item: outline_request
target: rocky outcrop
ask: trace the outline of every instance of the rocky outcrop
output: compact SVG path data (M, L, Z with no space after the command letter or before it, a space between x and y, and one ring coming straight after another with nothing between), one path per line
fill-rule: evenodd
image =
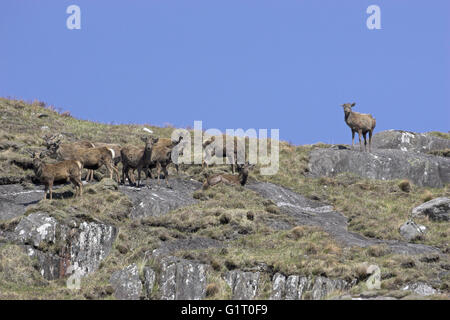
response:
M150 188L145 187L141 188L122 186L119 189L131 199L133 203L133 208L130 214L130 218L139 218L151 216L159 216L183 206L187 206L196 203L196 201L193 197L193 192L201 186L201 183L193 180L171 179L172 189L167 188L163 186L158 187L156 180L150 180Z
M139 276L138 268L136 264L133 264L126 267L125 269L114 272L111 276L110 281L111 284L114 289L114 295L116 299L123 300L138 300L141 295L143 286Z
M274 275L272 283L273 284L270 299L275 300L320 300L325 298L334 292L339 291L339 292L348 290L352 285L342 279L335 279L335 280L320 276L315 278L296 275L291 275L287 277L279 273Z
M374 134L372 141L372 147L378 149L394 149L411 152L419 152L426 153L432 151L441 150L450 148L450 140L448 139L441 138L425 133L417 133L399 130L388 130Z
M27 253L31 256L37 258L41 274L48 279L55 279L71 274L75 274L79 278L96 271L101 261L108 256L117 233L117 229L113 226L97 222L78 221L74 219L66 223L59 222L54 218L43 212L36 212L22 218L13 231L8 234L8 239L12 242L24 245L27 249Z
M415 283L411 283L406 286L401 290L408 290L420 296L427 296L436 294L440 293L437 290L425 283L421 282L417 282Z
M151 298L156 281L156 274L154 270L149 267L144 267L143 271L144 273L144 287L146 295L147 298Z
M398 150L373 150L372 153L347 150L323 149L315 149L310 154L309 169L312 177L333 176L345 172L350 172L365 178L384 180L403 179L407 179L420 186L437 187L441 187L450 182L450 159L441 157Z
M36 189L25 189L22 185L18 184L13 184L11 185L0 185L0 220L8 220L20 216L24 214L28 205L35 204L43 198L43 192L40 188Z
M259 283L260 273L258 272L246 272L238 270L233 270L226 273L224 279L231 289L232 295L231 299L236 300L250 300L256 298Z
M347 231L347 218L339 212L335 211L333 207L319 201L307 199L301 195L281 186L269 183L251 183L246 186L258 193L263 197L272 200L279 207L281 212L293 217L298 225L311 225L321 227L343 245L349 247L354 246L365 247L375 245L385 244L394 252L401 254L418 254L435 252L439 252L439 249L424 245L392 240L386 240L370 239L356 233Z
M412 211L412 217L428 216L431 220L436 221L450 221L450 198L440 197L426 202L419 206L414 208Z
M191 261L170 256L164 257L154 257L159 265L161 270L158 276L156 277L158 282L160 299L165 300L199 300L205 298L206 292L206 281L207 265ZM152 283L149 280L145 285L145 287L150 288ZM153 270L148 272L150 276Z

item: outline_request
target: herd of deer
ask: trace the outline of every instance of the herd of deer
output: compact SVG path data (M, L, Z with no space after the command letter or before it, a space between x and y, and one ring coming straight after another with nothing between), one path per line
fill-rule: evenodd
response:
M169 186L167 166L172 163L172 151L182 140L181 136L176 142L166 138L142 137L145 147L127 146L122 148L119 144L95 143L87 141L81 141L69 143L62 143L58 135L44 137L47 151L39 154L33 153L33 165L36 177L40 181L45 185L44 200L48 193L51 201L53 184L61 182L72 182L76 189L75 196L81 196L83 192L83 185L81 178L83 168L88 170L86 178L87 182L92 180L94 175L93 171L105 165L112 179L114 173L118 182L125 184L126 177L131 185L136 185L134 175L129 174L130 169L138 171L138 179L137 186L140 187L141 175L143 171L146 175L146 181L152 177L151 170L157 168L158 185L160 185L161 170L165 177L167 188ZM352 149L354 145L354 134L358 132L361 152L362 151L361 136L364 137L365 151L367 146L366 134L369 133L369 152L371 152L371 139L377 121L369 114L363 114L352 111L354 104L347 103L342 105L344 109L345 121L352 131ZM246 185L250 167L249 163L241 164L237 163L238 144L235 136L234 141L234 161L230 161L233 174L237 168L238 175L230 174L216 174L207 177L203 184L203 190L220 183L235 185ZM223 151L220 147L209 148L209 157L216 156L228 156L225 142L226 136L223 136ZM217 140L213 135L203 143L204 150ZM46 163L41 160L45 155L60 160L56 163ZM122 181L116 166L122 161ZM208 163L203 160L202 167ZM178 164L175 165L178 174Z

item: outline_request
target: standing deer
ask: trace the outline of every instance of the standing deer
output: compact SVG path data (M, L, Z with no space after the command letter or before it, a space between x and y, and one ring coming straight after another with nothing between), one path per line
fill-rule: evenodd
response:
M88 169L88 174L85 181L89 181L93 180L93 170L96 170L105 165L110 174L110 178L112 178L114 172L119 182L119 174L117 169L114 165L115 152L114 149L107 147L98 147L87 141L82 141L68 144L64 143L63 144L59 138L54 139L53 137L46 140L47 149L50 156L59 160L78 160L82 163L84 168Z
M49 164L42 162L40 158L33 152L33 165L35 174L37 179L42 182L45 186L44 196L44 200L46 199L47 191L49 191L50 200L52 200L52 191L54 183L66 183L70 181L75 187L75 196L79 195L80 197L82 194L82 190L83 186L81 180L81 172L83 167L80 161L74 160L67 160L58 162L54 164Z
M140 139L145 143L145 148L139 148L132 146L127 146L121 149L121 158L123 166L122 173L122 180L125 185L125 177L129 179L130 185L134 185L133 181L129 175L129 169L138 169L138 182L137 186L140 187L141 173L143 170L146 175L146 182L148 187L150 185L147 183L149 176L149 169L152 159L152 153L154 144L158 142L158 138L145 137Z
M151 164L149 170L156 167L157 171L158 183L158 187L160 184L160 175L162 170L165 177L167 187L170 188L168 170L167 172L167 167L172 161L172 150L179 145L183 138L181 135L177 141L172 141L171 145L165 144L155 144L152 155L151 160L152 158Z
M345 120L346 124L351 128L352 134L352 149L354 149L354 141L355 133L358 132L360 148L360 151L362 151L361 135L364 137L364 146L366 152L367 150L367 143L366 134L369 133L369 152L371 152L371 143L373 131L376 125L376 119L370 114L363 114L356 112L352 111L352 107L355 106L355 103L346 103L341 106L344 108Z

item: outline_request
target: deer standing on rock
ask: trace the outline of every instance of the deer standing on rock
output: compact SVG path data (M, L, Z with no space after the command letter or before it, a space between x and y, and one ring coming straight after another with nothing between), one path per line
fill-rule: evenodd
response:
M145 144L145 148L139 148L132 146L127 146L121 149L121 158L123 166L122 173L122 180L125 185L125 176L131 185L135 185L132 179L130 179L129 173L129 169L138 169L138 182L137 187L140 187L140 180L142 170L146 173L146 183L148 180L149 175L148 171L151 164L152 154L154 144L158 142L158 138L146 137L142 137L141 139ZM148 182L146 186L149 186Z
M354 147L354 141L355 133L358 132L360 148L361 152L362 150L361 136L365 137L364 138L364 146L366 152L367 150L367 143L366 134L369 133L369 152L371 152L371 143L373 131L376 125L376 119L370 114L363 114L356 112L352 112L352 107L355 106L355 103L346 103L341 106L344 108L345 120L346 124L351 128L352 134L352 150Z

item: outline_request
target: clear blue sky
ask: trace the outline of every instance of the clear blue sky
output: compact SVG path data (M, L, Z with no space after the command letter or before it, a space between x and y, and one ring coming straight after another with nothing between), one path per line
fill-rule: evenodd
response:
M401 129L421 132L433 130L448 131L450 127L450 1L376 0L317 1L283 0L277 1L255 0L122 1L2 0L0 4L0 96L41 100L71 112L75 117L103 122L128 123L172 124L178 127L193 126L193 120L203 120L205 128L280 128L280 138L298 144L318 142L351 143L351 133L345 123L341 103L356 101L355 111L373 114L377 120L376 130ZM81 7L81 30L67 30L66 25L66 9L71 3ZM366 7L375 3L381 7L381 30L368 30Z

